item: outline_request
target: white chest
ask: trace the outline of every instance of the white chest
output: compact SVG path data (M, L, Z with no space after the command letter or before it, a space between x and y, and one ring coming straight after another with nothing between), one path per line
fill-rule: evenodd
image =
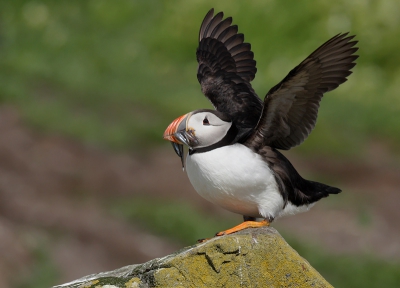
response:
M280 194L274 177L266 162L260 156L241 144L235 144L216 149L203 153L196 153L187 157L186 162L186 169L190 182L198 193L206 199L232 212L248 216L265 218L271 216L275 218L282 209L284 204Z

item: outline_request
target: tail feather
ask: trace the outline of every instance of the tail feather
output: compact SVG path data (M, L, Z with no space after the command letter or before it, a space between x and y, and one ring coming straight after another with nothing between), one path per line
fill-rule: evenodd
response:
M280 161L280 168L282 169L275 168L275 175L282 194L285 200L289 200L293 205L299 206L313 203L332 194L337 194L341 192L341 189L317 182L304 179L299 174L290 162L286 158L285 156L275 149L274 150L276 157L275 161Z
M321 198L328 197L330 193L331 194L337 194L341 192L342 190L338 188L334 187L321 183L313 181L311 181L303 179L303 180L299 188L301 195L302 193L307 200L307 202L312 203L321 199Z

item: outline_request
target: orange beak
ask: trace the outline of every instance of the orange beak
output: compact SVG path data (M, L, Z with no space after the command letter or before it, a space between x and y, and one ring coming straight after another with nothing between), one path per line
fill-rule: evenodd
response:
M182 144L184 144L176 137L176 133L180 131L184 131L186 128L186 121L185 121L188 115L189 114L184 114L186 115L181 116L176 119L168 126L163 135L163 137L164 139L175 143Z
M176 119L168 126L163 135L163 138L166 140L171 141L173 148L176 153L181 159L183 170L184 168L184 155L183 144L189 145L188 139L188 135L186 132L186 124L187 118L190 113L184 115L179 117Z

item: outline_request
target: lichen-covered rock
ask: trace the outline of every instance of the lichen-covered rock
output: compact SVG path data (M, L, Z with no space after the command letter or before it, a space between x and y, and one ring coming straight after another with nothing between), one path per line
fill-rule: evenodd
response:
M120 287L124 288L145 287L286 287L332 287L313 267L288 245L275 229L269 227L256 229L247 229L234 234L211 239L203 243L192 246L165 257L155 259L143 264L127 266L114 271L107 272L91 275L57 287L82 288L111 288Z

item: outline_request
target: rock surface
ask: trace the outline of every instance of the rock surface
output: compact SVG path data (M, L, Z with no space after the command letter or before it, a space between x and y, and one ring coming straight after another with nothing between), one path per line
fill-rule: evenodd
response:
M275 229L269 227L257 229L247 229L234 234L221 237L213 238L203 243L188 247L168 256L152 260L147 263L127 266L113 271L90 275L66 284L55 287L72 288L111 288L120 287L124 288L145 287L332 287L313 267L288 245Z

